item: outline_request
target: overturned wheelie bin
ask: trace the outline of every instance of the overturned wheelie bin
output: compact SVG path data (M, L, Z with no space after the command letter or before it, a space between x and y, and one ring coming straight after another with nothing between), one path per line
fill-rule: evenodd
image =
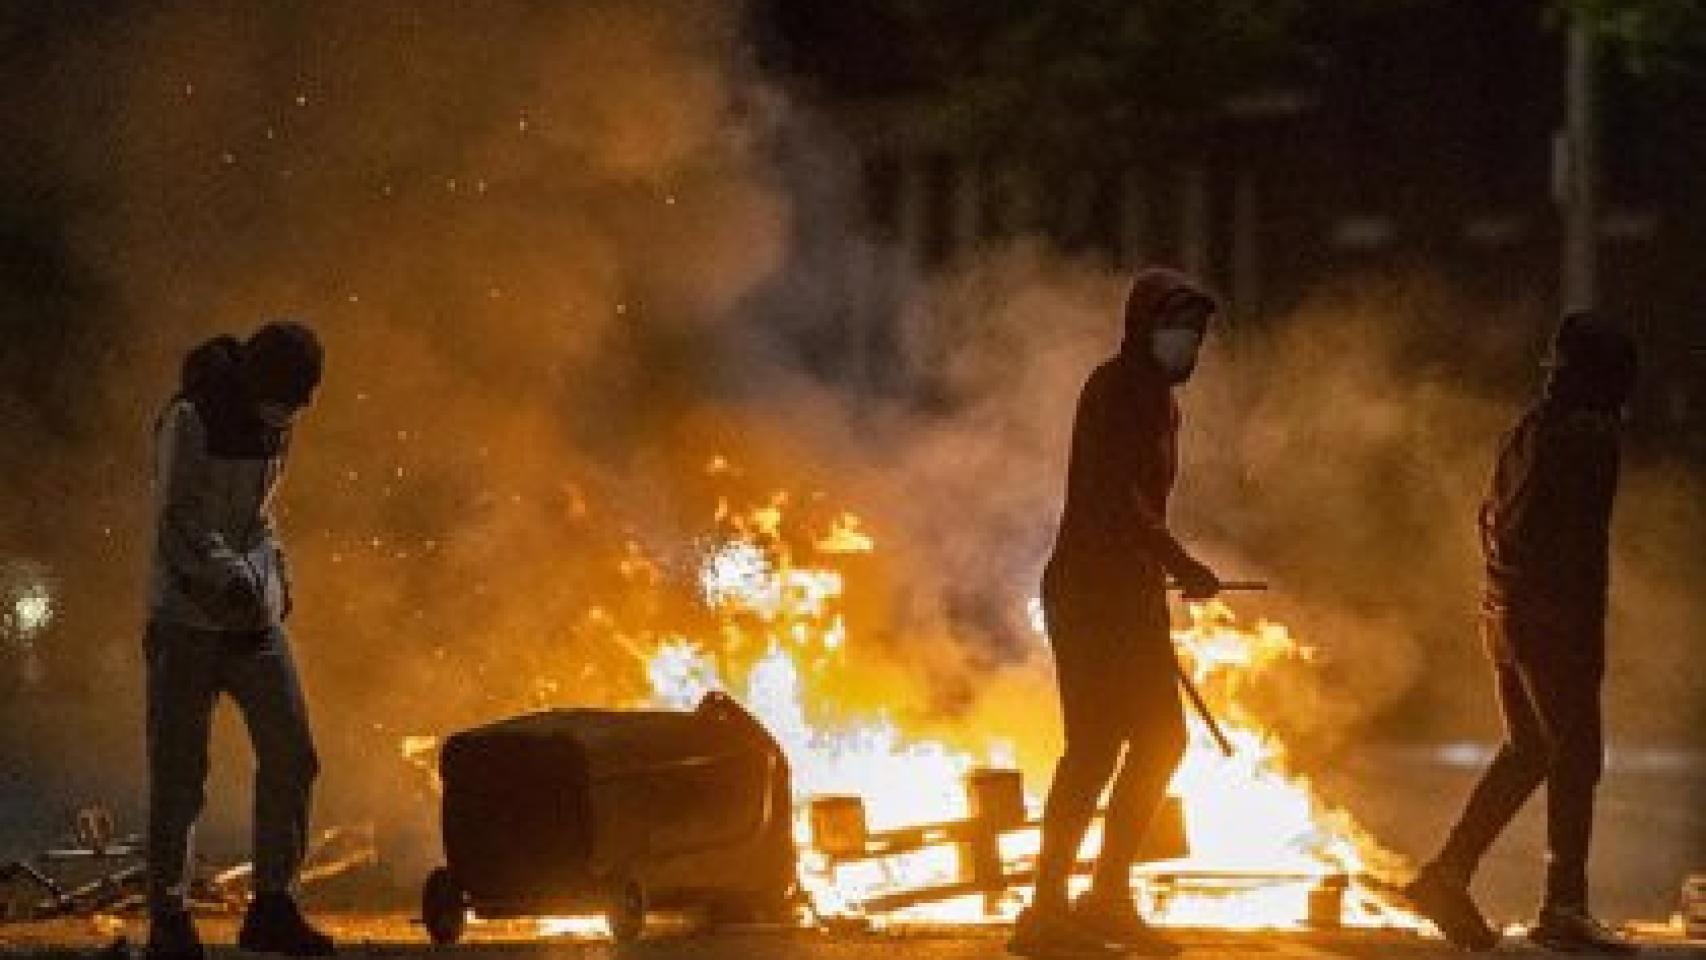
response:
M523 918L604 912L614 938L631 941L642 934L648 910L701 910L714 920L761 920L791 914L797 880L788 765L778 745L752 716L726 695L712 692L691 712L573 709L527 714L456 734L446 741L439 761L443 787L442 830L447 864L430 875L423 891L423 921L434 943L453 944L462 936L468 911L485 918Z

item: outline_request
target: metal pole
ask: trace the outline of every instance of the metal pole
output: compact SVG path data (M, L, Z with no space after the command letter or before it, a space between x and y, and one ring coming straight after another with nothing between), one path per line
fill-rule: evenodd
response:
M1224 580L1219 582L1219 591L1223 593L1244 592L1266 592L1271 588L1267 581L1247 580ZM1185 588L1181 583L1168 579L1166 586L1169 591L1181 591Z
M1176 677L1191 703L1224 756L1231 758L1235 755L1235 749L1194 683L1175 656L1174 661Z
M1567 44L1565 162L1563 198L1562 306L1567 310L1592 308L1597 298L1597 94L1595 80L1595 39L1585 16L1578 16L1570 26Z

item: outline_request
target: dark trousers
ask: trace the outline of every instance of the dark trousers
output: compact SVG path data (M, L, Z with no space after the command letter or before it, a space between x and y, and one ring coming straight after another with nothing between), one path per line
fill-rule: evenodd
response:
M1047 908L1064 904L1078 850L1102 793L1112 782L1101 850L1092 883L1097 893L1129 896L1131 867L1187 743L1164 593L1045 589L1045 614L1055 658L1065 731L1065 751L1056 769L1044 809L1041 848L1037 864L1036 903Z
M229 693L243 715L256 757L253 822L255 888L260 893L288 893L294 885L306 850L311 791L318 767L304 700L287 638L281 628L268 635L230 634L153 622L144 637L147 666L147 741L149 768L148 889L150 908L157 913L183 909L193 854L193 827L203 808L212 715L219 694Z
M1546 784L1548 852L1545 903L1549 906L1587 907L1587 862L1592 829L1594 794L1602 771L1603 749L1600 691L1604 671L1603 640L1596 625L1572 624L1565 618L1531 618L1508 615L1489 615L1483 622L1488 647L1501 655L1494 662L1498 697L1506 728L1506 740L1475 787L1460 818L1435 862L1437 867L1466 882L1491 844L1540 785Z

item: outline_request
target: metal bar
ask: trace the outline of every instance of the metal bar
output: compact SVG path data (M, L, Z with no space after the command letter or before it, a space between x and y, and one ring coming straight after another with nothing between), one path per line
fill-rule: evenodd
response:
M139 845L125 845L109 847L99 851L84 849L72 849L50 850L40 854L38 859L45 862L58 862L101 859L128 859L143 856L146 851Z
M50 898L56 909L63 910L69 905L68 891L62 884L27 861L17 861L0 868L0 879L10 880L15 877L20 877L34 884Z
M979 827L974 820L958 820L868 832L865 851L857 854L830 854L818 851L830 863L837 864L878 859L915 852L934 846L971 841L979 834ZM1040 818L1027 820L992 832L999 836L1026 830L1041 830L1042 824ZM1099 808L1092 813L1091 824L1105 820L1107 810Z
M1227 580L1220 583L1219 590L1223 593L1248 592L1265 592L1270 589L1270 585L1267 581L1253 580ZM1178 591L1183 589L1183 585L1173 580L1169 580L1165 586L1170 591Z
M873 897L858 903L858 908L868 913L885 913L917 905L985 893L985 889L977 883L970 881L952 883L897 891ZM1035 868L1023 868L1005 873L1008 887L1021 886L1035 882ZM1093 871L1094 860L1080 860L1075 864L1073 875L1087 875Z
M1272 873L1204 870L1172 870L1145 874L1140 872L1141 879L1149 883L1177 885L1180 881L1240 882L1253 886L1273 884L1310 882L1348 885L1349 875L1339 874L1320 875L1297 872L1276 872ZM885 913L923 904L986 893L986 888L973 880L897 891L872 897L857 904L858 908L868 913ZM1027 867L1006 872L1004 876L1008 887L1020 887L1035 881L1035 868ZM1081 859L1075 863L1073 874L1079 876L1090 874L1095 867L1095 860Z
M1339 873L1321 874L1298 871L1269 871L1222 869L1168 869L1142 874L1145 879L1158 882L1175 883L1182 881L1203 881L1267 883L1312 882L1331 884L1349 884L1349 874Z
M841 857L835 859L842 861L872 858L911 852L928 847L943 844L968 841L974 837L977 831L976 825L970 821L951 821L940 823L906 827L868 833L865 855L855 857Z
M1173 661L1177 680L1186 693L1194 708L1225 756L1231 758L1236 754L1233 746L1193 682L1175 657Z
M132 895L141 893L146 875L146 866L136 865L97 878L70 891L66 900L81 906L83 910L91 911L122 902Z
M843 863L874 859L914 852L930 847L952 843L968 842L978 834L978 827L973 820L961 820L869 832L866 852L852 856L826 856L831 863ZM1041 820L1029 820L995 832L998 836L1029 829L1041 829ZM1092 816L1092 823L1105 817L1105 810L1097 810Z

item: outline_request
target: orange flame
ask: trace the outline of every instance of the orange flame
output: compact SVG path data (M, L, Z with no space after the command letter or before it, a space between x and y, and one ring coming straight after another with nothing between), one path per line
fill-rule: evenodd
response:
M816 548L813 565L797 565L786 546L789 496L782 492L743 512L719 502L716 521L726 535L703 551L698 570L699 598L719 625L712 636L663 635L634 650L642 660L653 706L687 709L713 689L734 694L770 731L791 761L798 810L796 833L803 847L801 882L819 916L865 914L864 903L887 892L952 882L961 872L953 844L873 860L835 861L812 849L805 804L816 796L847 795L861 798L871 830L947 822L968 816L962 779L976 766L1012 766L1011 748L994 738L1004 731L973 731L992 746L980 757L937 740L911 737L883 713L848 718L839 708L835 678L858 671L858 650L851 649L842 605L847 557L877 549L856 515L842 512L817 534L793 538ZM1190 743L1169 789L1183 804L1191 856L1139 867L1150 915L1157 923L1244 929L1298 927L1311 919L1311 899L1324 889L1341 894L1333 906L1344 925L1423 929L1423 921L1388 900L1363 878L1398 862L1344 812L1326 805L1306 780L1287 773L1285 748L1245 706L1238 695L1275 663L1312 656L1282 625L1266 622L1244 627L1224 602L1190 605L1188 625L1173 635L1186 669L1212 698L1236 755L1222 756L1198 717L1189 717ZM888 919L981 920L1010 918L1022 903L1016 891L994 905L974 896L909 908ZM1020 867L1035 857L1039 832L1032 826L1008 832L1000 841L1003 860ZM540 928L552 933L585 933L597 925L553 917ZM638 553L622 559L625 568L646 568L629 582L655 584L655 572ZM726 459L716 458L706 470L713 475L734 472ZM420 757L431 743L416 739L404 751ZM1100 834L1093 829L1083 853L1094 853ZM1033 819L1041 803L1032 794L1025 799Z

